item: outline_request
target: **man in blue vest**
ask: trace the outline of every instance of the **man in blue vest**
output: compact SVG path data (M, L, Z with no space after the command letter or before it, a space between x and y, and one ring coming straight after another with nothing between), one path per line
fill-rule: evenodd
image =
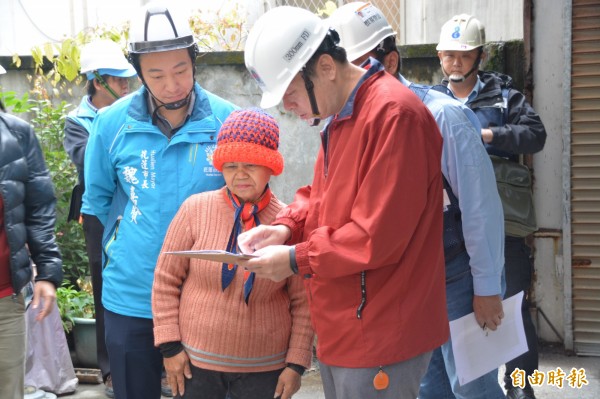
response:
M481 122L481 137L488 153L502 157L518 163L520 154L532 154L543 150L546 138L546 132L542 122L523 94L512 87L512 77L499 73L479 70L481 62L485 59L485 29L482 23L472 16L464 14L455 16L443 25L437 47L440 63L445 77L442 83L446 88L446 92L473 110ZM515 399L535 399L534 392L528 381L524 389L512 385L511 373L517 369L524 370L529 377L538 367L537 335L529 311L528 293L531 287L533 272L533 265L530 248L522 234L507 232L505 243L506 298L522 291L526 292L521 309L529 351L506 364L505 384L508 398Z
M105 395L110 398L114 397L109 361L104 336L104 309L102 305L102 251L101 244L103 227L97 217L93 215L89 209L81 209L84 184L84 154L93 122L96 117L98 110L110 105L120 98L129 93L129 78L136 75L135 69L128 62L118 44L110 40L95 40L81 48L80 70L87 78L87 93L82 99L79 106L68 114L65 123L64 147L78 171L78 183L72 192L69 220L82 221L91 276L95 308L96 328L97 360L105 386Z

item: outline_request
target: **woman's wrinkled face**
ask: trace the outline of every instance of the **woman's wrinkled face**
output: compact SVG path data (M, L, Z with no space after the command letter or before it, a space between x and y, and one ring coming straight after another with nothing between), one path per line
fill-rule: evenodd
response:
M258 200L263 193L270 179L272 172L270 168L260 165L237 162L227 162L223 164L223 174L227 188L239 198L245 202L254 202Z

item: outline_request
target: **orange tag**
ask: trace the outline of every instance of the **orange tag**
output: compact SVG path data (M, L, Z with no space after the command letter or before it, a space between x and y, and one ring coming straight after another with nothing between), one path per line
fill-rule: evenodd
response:
M389 376L380 368L378 373L376 375L373 380L373 384L376 390L383 390L388 388L389 384Z

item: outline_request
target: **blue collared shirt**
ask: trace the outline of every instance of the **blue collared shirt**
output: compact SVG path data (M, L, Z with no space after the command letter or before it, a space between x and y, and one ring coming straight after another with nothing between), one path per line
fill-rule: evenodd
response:
M430 90L422 100L433 115L440 129L444 142L442 152L441 170L458 200L462 215L462 225L466 248L470 258L470 265L473 278L475 295L483 296L503 294L501 281L504 265L504 222L502 206L497 190L493 167L481 140L481 128L478 118L468 107L440 92ZM411 83L399 74L400 81L407 87Z

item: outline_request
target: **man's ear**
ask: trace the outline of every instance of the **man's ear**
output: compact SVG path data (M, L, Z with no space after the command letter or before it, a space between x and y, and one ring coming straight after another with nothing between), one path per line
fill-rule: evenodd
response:
M399 53L395 51L391 51L384 57L383 64L384 67L387 72L394 75L398 73L399 71Z
M323 76L330 80L335 80L337 72L337 67L336 63L332 57L328 54L322 54L318 59L316 67L319 73Z
M102 85L99 82L97 78L94 78L92 81L92 83L97 91L104 89Z
M438 51L437 54L440 61L440 65L442 64L443 60L443 58L442 51Z
M487 55L488 55L486 51L483 51L480 56L480 59L479 66L484 65L487 59Z

